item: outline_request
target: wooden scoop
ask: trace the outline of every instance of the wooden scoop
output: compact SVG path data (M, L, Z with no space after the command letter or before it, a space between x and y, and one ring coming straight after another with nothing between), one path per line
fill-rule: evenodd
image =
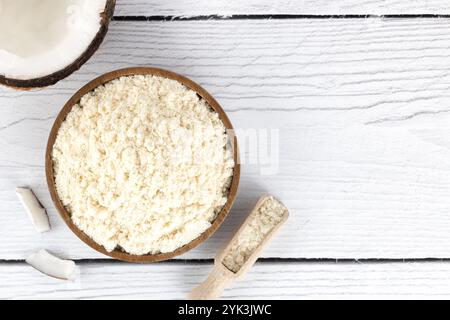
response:
M215 258L214 268L208 278L188 295L188 300L204 300L217 299L223 291L231 282L247 273L259 257L263 249L274 235L287 219L289 215L288 209L278 200L272 196L266 195L261 198L257 203L255 207L247 218L225 247ZM260 209L268 201L276 201L283 210L282 214L268 233L265 233L263 238L255 249L251 251L250 255L245 260L236 273L225 266L224 260L233 248L233 244L237 243L240 236L249 231L249 224L255 222L255 219L262 218L258 214Z

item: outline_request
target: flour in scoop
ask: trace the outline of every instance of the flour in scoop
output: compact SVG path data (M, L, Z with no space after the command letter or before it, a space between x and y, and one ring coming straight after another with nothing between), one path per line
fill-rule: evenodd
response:
M286 207L279 201L273 197L267 197L261 204L250 216L248 222L240 232L238 236L233 242L229 248L222 262L226 268L235 273L239 272L240 270L259 246L263 243L266 238L284 219L287 211Z

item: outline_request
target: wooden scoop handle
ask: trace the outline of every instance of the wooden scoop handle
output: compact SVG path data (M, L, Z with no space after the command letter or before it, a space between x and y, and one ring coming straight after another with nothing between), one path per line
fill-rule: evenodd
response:
M193 290L191 292L188 296L188 300L211 300L219 298L225 288L233 279L230 277L231 271L225 270L225 267L221 267L215 266L213 270L207 279L201 284Z

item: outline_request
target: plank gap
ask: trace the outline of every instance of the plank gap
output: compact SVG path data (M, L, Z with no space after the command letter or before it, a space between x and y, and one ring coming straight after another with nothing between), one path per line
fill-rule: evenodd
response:
M419 258L397 259L379 259L375 258L361 259L344 259L322 258L318 259L298 258L261 258L256 263L261 264L288 263L303 264L377 264L400 263L427 263L446 262L450 262L450 258ZM174 260L163 261L155 264L185 265L204 264L211 264L215 261L212 259L184 259L186 260L172 259ZM78 264L84 265L95 264L131 264L123 261L108 259L71 259ZM0 260L0 264L6 265L9 264L26 264L25 260Z
M415 18L422 19L426 18L431 19L440 19L444 18L446 19L450 18L450 14L382 14L378 15L372 14L324 14L326 15L316 14L242 14L222 15L216 14L210 15L177 16L173 15L163 16L164 15L144 16L114 16L113 21L199 21L222 20L277 20L300 19L366 19L370 18L393 19L413 19Z

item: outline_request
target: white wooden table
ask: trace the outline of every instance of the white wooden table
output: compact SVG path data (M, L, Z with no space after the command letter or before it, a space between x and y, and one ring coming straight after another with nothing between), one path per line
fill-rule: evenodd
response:
M0 298L182 298L205 277L211 268L212 258L261 193L270 192L280 197L292 211L290 221L264 253L264 257L246 278L225 292L224 297L232 299L293 298L386 298L450 297L450 10L447 0L411 1L335 0L247 0L118 0L116 18L102 47L80 71L53 87L38 91L18 92L0 88ZM176 260L152 265L134 265L108 260L79 241L62 222L51 203L44 176L44 148L53 120L66 100L81 86L98 75L123 66L162 66L197 80L218 99L237 128L263 128L280 129L280 168L275 175L263 176L257 166L244 166L238 200L224 226L205 244ZM26 256L42 247L63 257L77 260L83 274L76 283L59 282L42 276L24 263ZM16 186L31 186L49 211L53 230L43 236L36 234L14 192Z

